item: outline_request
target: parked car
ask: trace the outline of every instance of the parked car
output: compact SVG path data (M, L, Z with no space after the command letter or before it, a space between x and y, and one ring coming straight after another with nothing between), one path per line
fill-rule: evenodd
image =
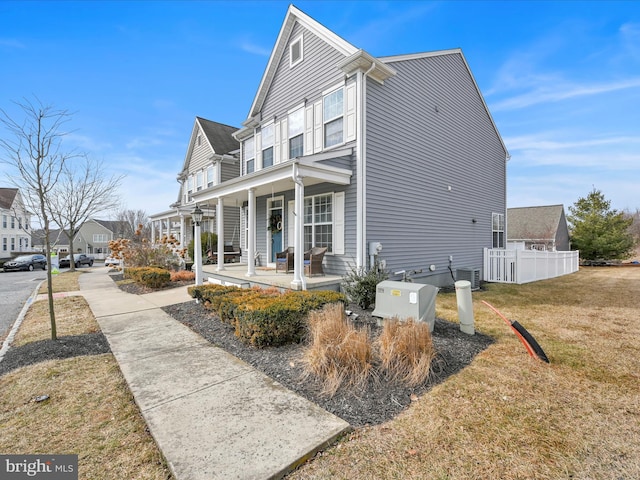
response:
M107 257L104 262L105 266L119 266L120 264L120 259L119 259L112 257Z
M3 267L5 271L20 271L18 270L32 271L36 268L41 268L42 270L46 270L47 260L45 256L40 254L35 254L33 255L25 255L19 256L12 260L5 262Z
M84 254L75 254L73 255L75 267L78 268L84 265L92 266L94 262L94 257ZM66 268L70 267L70 256L64 258L59 261L59 268Z

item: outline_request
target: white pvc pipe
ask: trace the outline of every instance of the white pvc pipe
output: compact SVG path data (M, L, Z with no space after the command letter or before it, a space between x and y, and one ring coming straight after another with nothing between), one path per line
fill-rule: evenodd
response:
M455 281L455 286L458 312L460 325L460 330L464 333L471 335L475 334L473 307L471 291L471 283L465 280Z

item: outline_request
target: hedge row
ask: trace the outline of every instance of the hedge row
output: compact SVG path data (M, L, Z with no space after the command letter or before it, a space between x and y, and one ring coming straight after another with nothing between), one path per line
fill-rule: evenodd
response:
M169 271L165 269L157 267L130 267L125 269L125 278L130 278L137 282L152 288L160 288L169 283L171 279L171 275Z
M189 294L204 304L205 307L215 312L221 320L234 326L236 335L242 340L256 347L275 346L301 341L306 332L306 316L310 311L322 308L325 304L341 302L345 303L346 299L343 294L333 291L290 291L282 294L274 290L245 289L215 285L189 287Z

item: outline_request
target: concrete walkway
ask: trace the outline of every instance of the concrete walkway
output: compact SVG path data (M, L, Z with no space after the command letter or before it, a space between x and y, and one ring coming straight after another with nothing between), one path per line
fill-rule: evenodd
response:
M168 462L176 480L223 479L266 479L279 478L349 429L347 423L295 394L242 361L213 345L162 311L160 307L192 300L185 288L142 295L128 294L117 288L103 267L79 276L81 292L87 300L108 342L152 434Z

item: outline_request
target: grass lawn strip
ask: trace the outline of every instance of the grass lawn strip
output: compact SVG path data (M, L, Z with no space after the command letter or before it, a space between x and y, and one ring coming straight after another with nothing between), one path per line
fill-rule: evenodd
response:
M0 451L7 454L79 454L79 477L110 480L131 479L172 479L164 459L151 436L112 354L105 354L48 361L18 369L0 377L0 424L2 428L0 439ZM63 297L54 300L59 337L67 335L79 335L98 331L99 327L83 297ZM22 345L51 338L47 300L33 303L17 335L14 345ZM56 283L62 280L66 289L77 290L77 274L62 274L54 277L53 284L56 291ZM50 400L35 402L35 397L48 394Z

